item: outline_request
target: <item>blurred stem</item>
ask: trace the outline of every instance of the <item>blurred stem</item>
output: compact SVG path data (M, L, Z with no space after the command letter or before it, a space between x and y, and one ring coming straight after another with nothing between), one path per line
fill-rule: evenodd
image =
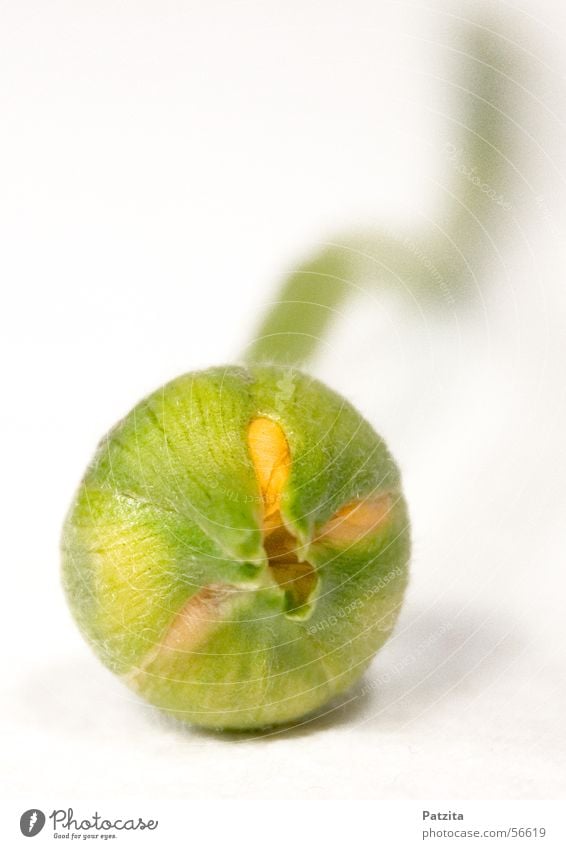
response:
M516 74L516 61L508 46L493 30L474 25L466 29L456 47L463 57L460 82L454 83L454 112L450 122L454 141L446 144L442 153L450 181L445 191L446 200L435 221L434 229L411 237L383 232L343 236L327 244L284 280L274 303L267 311L245 355L247 361L303 365L312 356L337 315L353 295L376 286L401 288L425 299L453 306L457 299L471 294L478 288L476 279L495 248L497 234L504 216L509 213L514 179L509 158L515 146L516 130L509 116L515 98L513 78Z

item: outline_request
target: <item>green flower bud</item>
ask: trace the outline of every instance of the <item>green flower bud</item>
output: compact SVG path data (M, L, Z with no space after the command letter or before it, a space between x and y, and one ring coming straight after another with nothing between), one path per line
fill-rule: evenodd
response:
M300 371L273 366L215 368L178 377L142 401L103 439L77 493L65 525L63 537L63 583L79 627L104 663L149 702L192 724L221 729L253 729L294 721L312 712L352 685L391 632L405 592L410 543L407 513L397 469L382 440L346 400Z

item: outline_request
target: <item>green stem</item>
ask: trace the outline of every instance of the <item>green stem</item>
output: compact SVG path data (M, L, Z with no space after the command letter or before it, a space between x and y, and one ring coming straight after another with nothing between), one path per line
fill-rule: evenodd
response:
M325 245L285 279L274 303L270 306L245 354L246 361L302 365L311 357L338 314L351 297L378 285L407 289L415 295L448 305L477 288L476 279L496 247L496 239L502 222L512 207L511 196L515 176L510 159L515 147L516 126L509 114L512 110L517 62L508 45L488 27L472 26L464 32L458 51L465 57L461 83L455 83L455 114L451 121L454 141L446 144L443 153L450 177L444 208L439 210L434 229L411 237L383 232L343 236Z

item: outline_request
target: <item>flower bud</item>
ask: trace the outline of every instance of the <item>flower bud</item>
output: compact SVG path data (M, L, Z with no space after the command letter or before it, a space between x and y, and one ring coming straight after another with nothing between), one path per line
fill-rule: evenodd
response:
M275 366L218 368L182 375L143 400L103 439L76 495L63 534L63 583L80 629L105 664L151 703L189 723L219 729L254 729L290 722L313 712L352 685L390 634L401 604L406 584L410 542L407 513L397 469L382 440L346 400L300 371Z

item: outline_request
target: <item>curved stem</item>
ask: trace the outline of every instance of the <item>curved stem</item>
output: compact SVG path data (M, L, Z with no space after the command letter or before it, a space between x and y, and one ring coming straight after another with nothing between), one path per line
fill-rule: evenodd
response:
M268 309L245 355L247 361L302 365L311 357L341 307L354 295L372 286L402 286L431 300L452 304L461 296L473 292L476 276L495 247L504 211L512 210L511 195L515 176L510 159L516 136L516 126L510 114L513 106L517 61L508 44L486 27L475 25L465 30L458 52L464 57L461 83L455 83L455 113L451 121L455 140L445 144L443 153L449 176L444 209L439 209L434 230L410 237L382 232L345 236L325 245L284 280L276 300Z

